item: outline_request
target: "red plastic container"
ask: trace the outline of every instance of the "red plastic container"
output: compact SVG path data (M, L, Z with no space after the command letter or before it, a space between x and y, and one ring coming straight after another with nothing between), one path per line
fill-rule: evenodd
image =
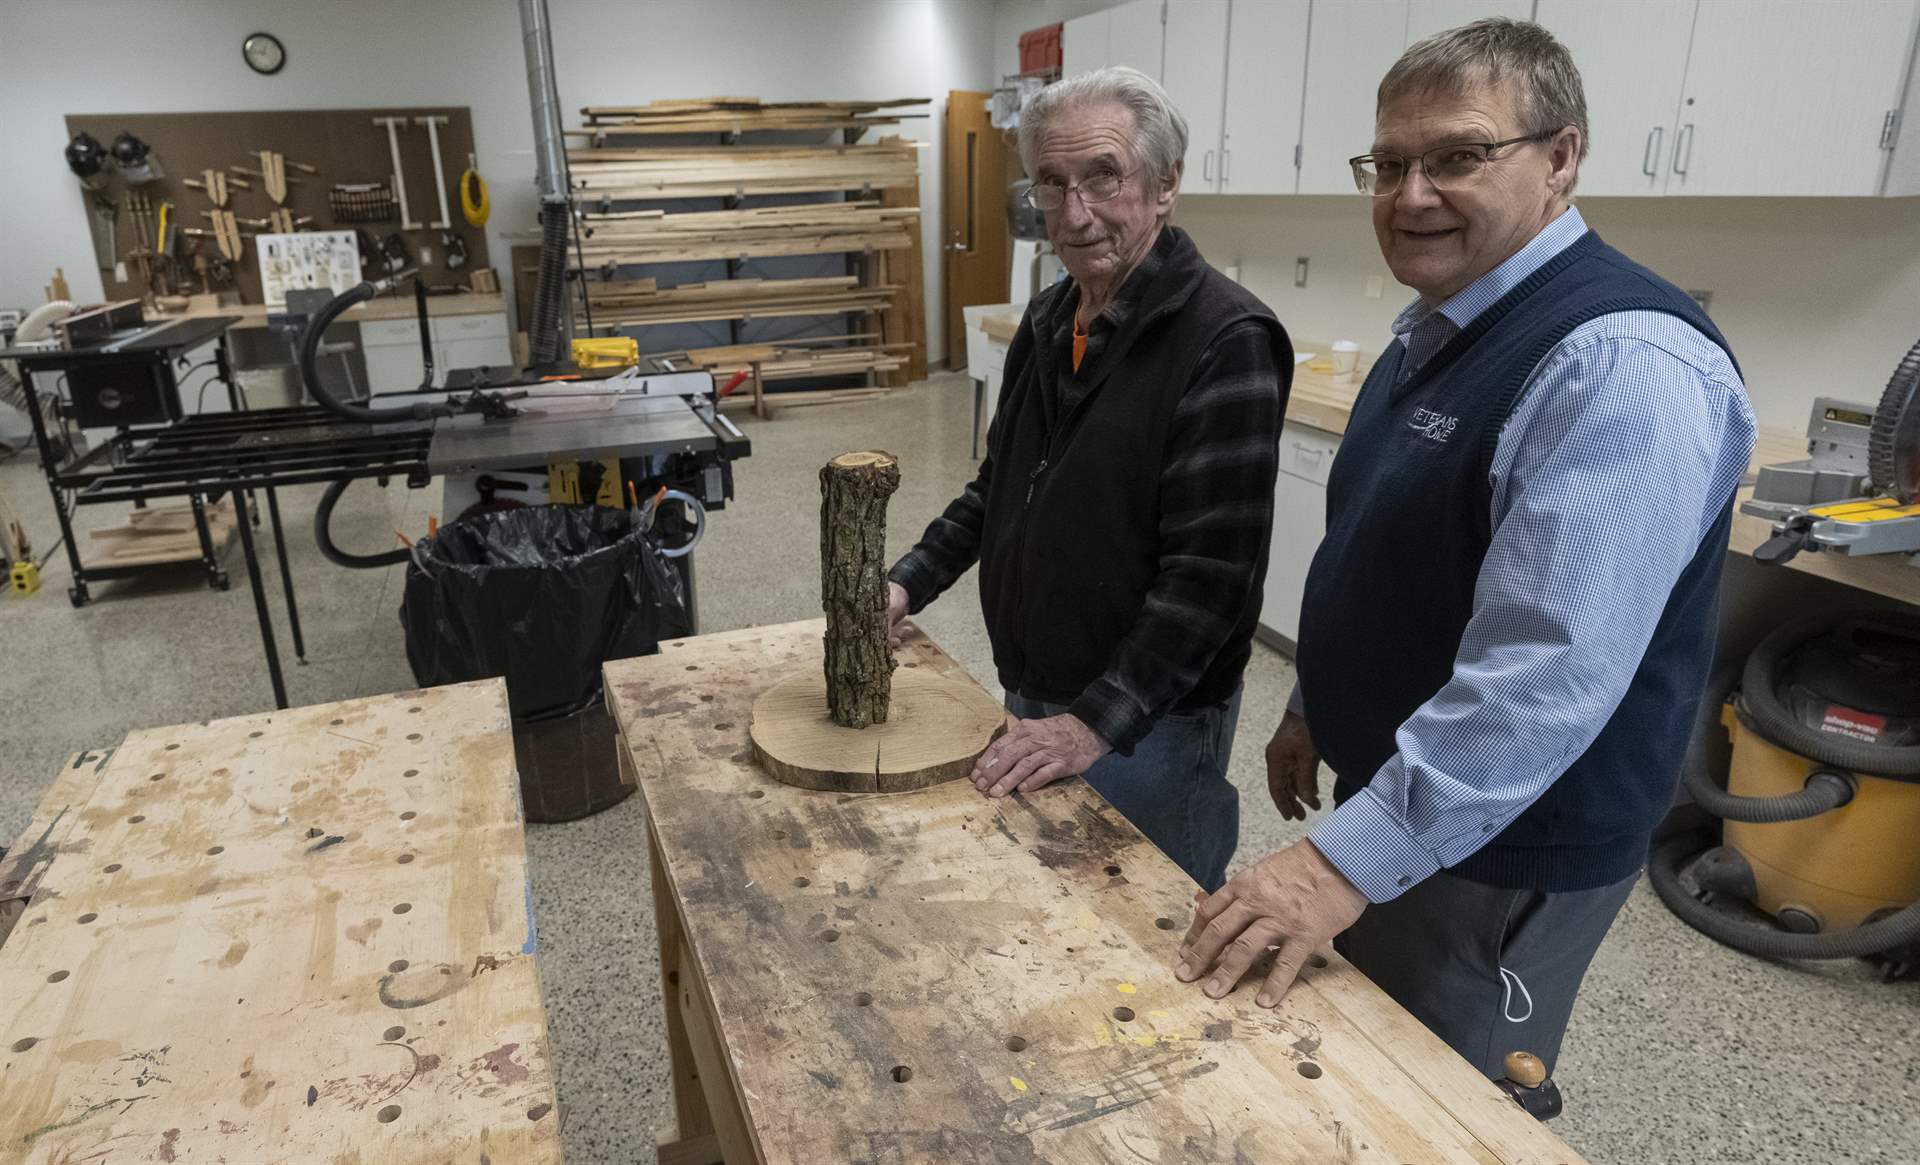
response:
M1062 65L1062 24L1057 23L1022 33L1019 39L1021 72L1030 74L1061 70Z

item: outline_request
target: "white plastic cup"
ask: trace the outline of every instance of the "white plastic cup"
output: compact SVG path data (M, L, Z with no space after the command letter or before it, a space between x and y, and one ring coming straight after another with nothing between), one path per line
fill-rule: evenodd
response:
M1356 342L1348 340L1340 340L1332 344L1331 349L1334 372L1334 378L1337 383L1350 383L1355 377L1359 356L1359 350Z

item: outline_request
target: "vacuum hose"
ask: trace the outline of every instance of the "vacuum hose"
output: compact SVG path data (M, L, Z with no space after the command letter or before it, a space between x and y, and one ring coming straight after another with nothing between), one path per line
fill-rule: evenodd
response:
M341 549L333 542L330 531L330 520L335 506L349 484L349 478L328 483L320 501L315 515L315 533L319 549L325 558L337 565L350 568L377 568L409 561L410 552L404 548L371 555L352 554Z
M1657 846L1648 869L1655 891L1672 912L1696 930L1728 946L1762 957L1811 960L1858 958L1892 951L1920 940L1920 901L1895 913L1850 930L1821 934L1793 933L1726 914L1695 898L1680 882L1680 868L1700 843L1696 836L1683 834Z
M1710 680L1683 769L1684 789L1703 810L1724 820L1754 823L1776 823L1808 819L1848 803L1856 792L1853 780L1845 773L1825 767L1810 774L1802 790L1779 797L1753 797L1734 794L1721 787L1713 778L1704 743L1717 724L1720 712L1740 679L1739 667L1727 666L1716 670Z
M374 282L363 282L334 297L313 316L302 335L298 352L298 365L307 389L322 406L347 420L359 422L422 420L452 415L452 410L443 404L418 403L391 407L371 407L354 402L343 401L333 396L319 376L317 365L318 351L326 328L340 315L353 306L370 300L408 274L404 272L391 278ZM327 548L323 535L322 548Z

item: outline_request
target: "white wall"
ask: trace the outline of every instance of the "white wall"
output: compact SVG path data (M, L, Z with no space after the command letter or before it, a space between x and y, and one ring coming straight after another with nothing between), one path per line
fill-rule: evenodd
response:
M1654 199L1596 198L1579 203L1589 225L1610 243L1684 288L1713 291L1710 313L1729 340L1745 374L1757 416L1763 425L1801 431L1814 397L1826 394L1876 403L1894 367L1920 334L1920 199ZM1378 252L1363 196L1255 197L1185 196L1174 213L1215 266L1241 265L1241 281L1273 307L1293 335L1320 343L1347 337L1376 353L1389 337L1388 325L1412 294L1394 282ZM1293 287L1294 265L1298 255L1312 258L1307 289ZM1378 274L1386 285L1380 301L1364 298L1365 281Z
M64 267L76 297L101 295L77 184L64 167L65 114L462 104L471 107L480 169L492 186L491 258L505 280L510 236L533 228L532 137L516 3L510 0L335 0L299 5L233 0L156 3L151 0L88 0L82 5L0 0L0 138L7 160L0 181L0 306L37 304L55 267ZM992 7L982 0L550 0L560 97L570 126L580 106L741 93L773 100L931 97L932 117L904 122L901 133L933 144L922 154L925 278L930 359L943 358L939 146L946 90L990 88ZM272 31L288 48L282 73L262 78L244 66L238 47L247 32Z

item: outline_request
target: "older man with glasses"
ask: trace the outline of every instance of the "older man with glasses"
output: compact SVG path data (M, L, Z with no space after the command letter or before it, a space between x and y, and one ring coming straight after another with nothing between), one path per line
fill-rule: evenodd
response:
M1294 364L1287 334L1264 304L1206 264L1188 235L1167 223L1179 188L1187 142L1186 123L1157 82L1130 68L1107 68L1048 87L1022 111L1019 146L1049 237L1070 278L1035 296L1008 351L1002 393L979 473L890 572L891 619L922 610L978 560L982 607L1007 705L1019 720L976 764L973 784L991 798L1026 792L1079 773L1204 888L1218 888L1238 839L1238 794L1225 776L1266 568L1281 423Z
M1687 295L1600 241L1569 201L1589 137L1582 84L1569 54L1540 26L1487 19L1411 46L1379 85L1374 147L1351 161L1389 269L1417 293L1360 393L1329 479L1327 531L1304 590L1295 696L1268 749L1270 790L1289 818L1316 808L1319 757L1335 771L1337 808L1314 823L1307 839L1264 859L1203 900L1182 950L1181 976L1222 997L1265 951L1278 951L1257 1002L1275 1005L1313 949L1331 938L1348 958L1481 1070L1498 1078L1506 1052L1528 1050L1552 1067L1585 969L1643 867L1651 831L1668 809L1713 651L1717 592L1735 490L1751 452L1755 423L1727 341Z

